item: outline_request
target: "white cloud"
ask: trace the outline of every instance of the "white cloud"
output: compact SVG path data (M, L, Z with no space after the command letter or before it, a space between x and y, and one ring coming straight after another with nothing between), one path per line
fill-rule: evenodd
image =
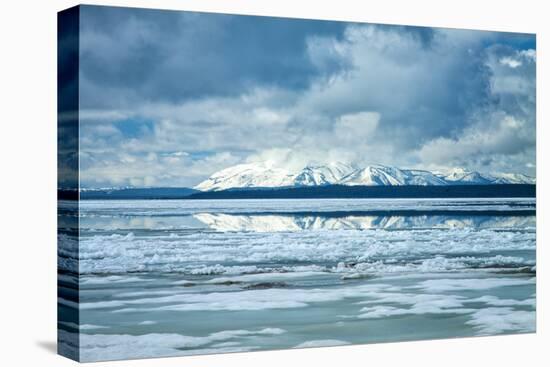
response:
M522 63L520 60L512 58L513 57L504 57L499 60L499 61L501 64L506 65L512 68L516 68L522 65Z
M336 137L344 142L353 143L358 143L361 141L366 141L370 139L377 128L380 118L380 114L376 112L359 112L359 113L343 115L337 119L334 125L333 130Z
M468 165L470 169L479 169L486 172L488 167L483 167L487 162L491 163L491 159L495 157L502 158L507 155L510 166L502 165L498 167L508 172L513 171L513 167L516 163L511 157L522 159L530 159L530 152L525 149L535 143L534 131L528 127L526 121L518 119L512 116L496 112L493 116L483 116L487 118L482 120L466 129L455 138L437 138L422 146L416 153L425 166L441 168L447 168L454 165L459 166Z
M519 55L533 62L536 62L536 50L532 49L528 49L526 50L522 50L518 52Z

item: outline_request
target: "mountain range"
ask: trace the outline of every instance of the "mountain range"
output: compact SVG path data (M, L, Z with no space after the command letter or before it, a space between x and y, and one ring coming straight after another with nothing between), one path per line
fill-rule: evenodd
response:
M521 174L508 173L500 174L486 174L461 168L457 168L444 172L433 172L425 170L409 169L401 169L396 167L377 164L363 167L358 167L339 162L322 165L309 165L297 170L291 170L275 166L270 162L256 162L236 165L216 172L207 179L195 186L194 189L202 191L217 191L240 188L259 188L304 187L334 185L359 186L422 186L465 185L514 184L535 184L535 178Z

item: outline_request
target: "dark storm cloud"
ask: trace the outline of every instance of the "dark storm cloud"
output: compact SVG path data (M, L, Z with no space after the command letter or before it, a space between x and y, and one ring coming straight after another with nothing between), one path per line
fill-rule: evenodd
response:
M341 37L346 23L286 19L267 17L244 17L231 15L89 6L82 8L82 66L84 107L92 108L110 106L118 106L145 101L165 101L176 102L208 96L229 95L238 95L248 88L267 85L295 89L307 88L312 78L324 73L329 74L344 66L333 62L322 70L312 64L306 53L306 39L312 35Z
M58 48L57 52L58 62L58 74L57 78L58 88L57 106L58 110L58 135L57 139L58 145L58 188L76 188L78 184L78 157L79 143L78 138L79 134L78 113L78 90L79 46L79 9L75 7L58 14Z

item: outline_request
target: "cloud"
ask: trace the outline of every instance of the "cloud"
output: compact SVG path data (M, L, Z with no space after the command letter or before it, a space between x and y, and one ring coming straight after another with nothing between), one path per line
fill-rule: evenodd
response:
M532 49L518 51L502 45L492 45L486 51L486 65L491 69L490 86L490 97L485 106L471 111L468 117L469 124L463 129L454 133L451 137L441 137L430 141L422 146L417 153L423 163L440 167L449 166L467 166L472 169L499 172L521 172L535 176L536 120L536 87L535 68L536 52Z
M512 68L516 68L522 65L522 63L520 60L509 57L504 57L499 60L499 61L501 64L506 65Z
M487 97L489 86L489 70L482 64L480 55L467 51L479 47L484 35L465 41L461 31L438 30L432 37L429 48L413 34L385 26L349 26L341 46L347 49L342 53L350 58L353 68L334 77L328 84L322 83L313 86L305 98L304 104L312 111L319 111L331 117L362 110L377 111L380 115L379 138L389 143L411 148L433 137L450 135L453 130L461 128L470 110L482 104Z
M298 20L139 10L128 11L91 8L83 13L81 96L82 181L94 185L101 183L192 186L217 170L240 162L269 159L288 167L332 161L343 161L356 164L379 163L411 168L444 168L458 165L473 169L535 174L535 54L533 36L490 32Z
M337 119L333 127L335 137L345 143L358 144L360 140L367 141L376 130L380 119L380 114L376 112L360 112L358 113L343 115Z
M109 7L83 6L81 10L81 91L83 108L115 108L126 107L145 102L167 102L174 103L211 96L228 96L242 94L251 86L258 85L296 89L306 88L312 78L331 72L340 66L335 64L322 65L314 63L306 55L305 40L311 35L340 35L345 27L345 23L308 20L293 21L289 19L265 17L245 17L231 15Z
M488 166L494 163L493 160L497 158L503 160L507 157L519 156L529 153L535 142L533 131L528 128L526 121L517 119L512 116L499 113L492 117L494 121L483 120L483 124L471 126L455 138L437 138L422 146L418 153L421 161L430 166L443 167L468 165L486 172ZM488 124L493 129L488 129ZM513 167L508 167L508 171Z

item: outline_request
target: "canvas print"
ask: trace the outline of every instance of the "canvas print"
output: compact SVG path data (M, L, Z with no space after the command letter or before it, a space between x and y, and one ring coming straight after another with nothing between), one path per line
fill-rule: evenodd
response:
M536 332L536 37L532 34L127 8L80 6L59 13L58 116L58 353L80 361L96 361L481 336Z

